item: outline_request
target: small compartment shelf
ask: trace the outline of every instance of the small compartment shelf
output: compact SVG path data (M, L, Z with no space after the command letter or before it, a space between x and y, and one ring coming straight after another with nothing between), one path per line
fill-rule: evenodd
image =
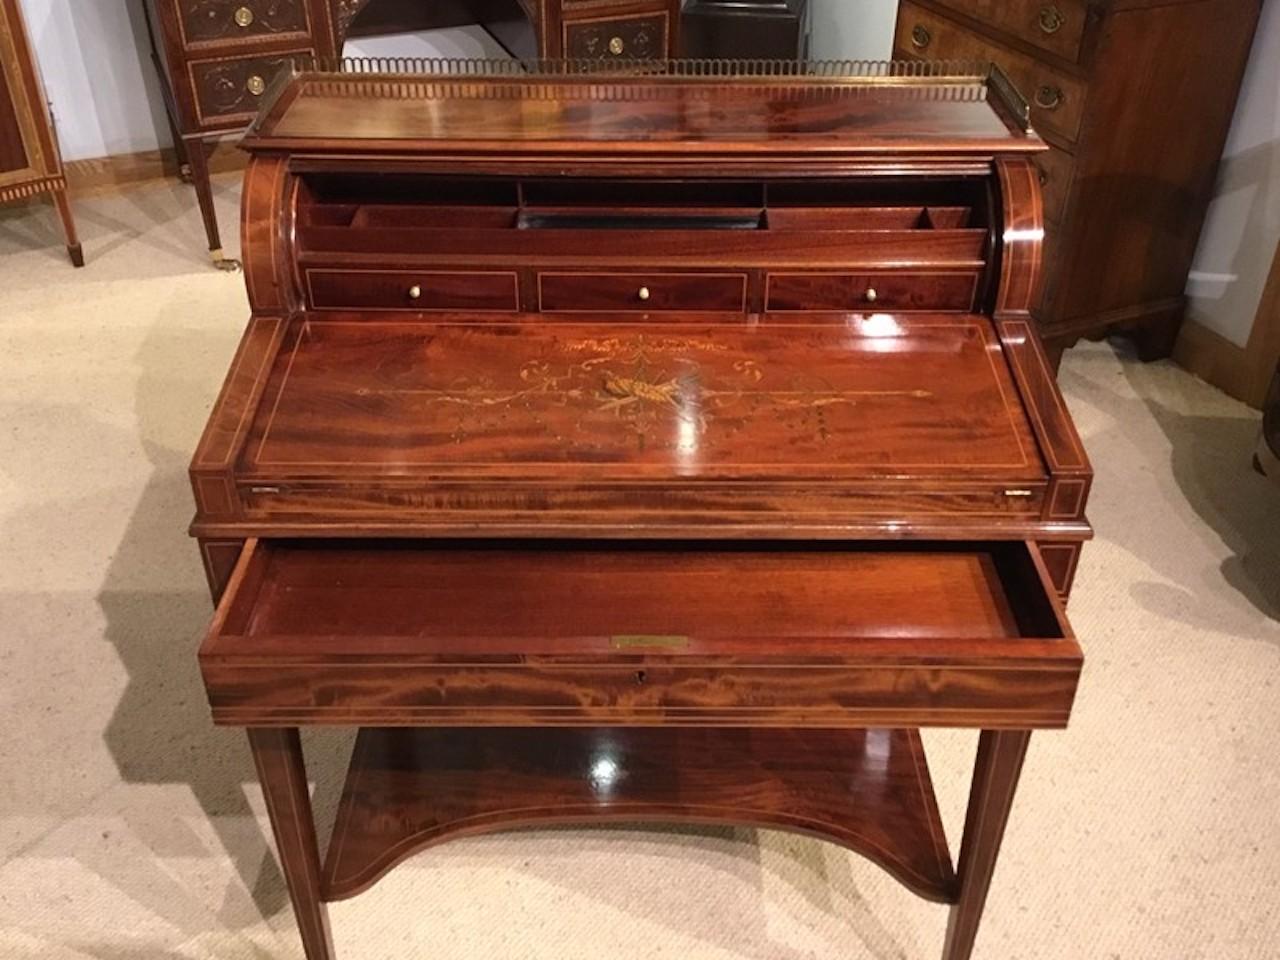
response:
M954 899L956 883L918 731L902 729L838 730L627 728L463 729L365 728L358 736L326 860L323 887L327 900L343 899L360 893L414 853L453 837L532 825L654 822L725 823L798 831L843 845L875 861L915 893L941 903Z
M810 183L764 179L677 181L646 179L447 177L398 173L378 176L316 172L301 175L295 205L300 258L310 264L336 266L338 261L372 255L396 255L405 262L500 259L505 263L616 266L679 261L687 266L718 266L730 261L745 268L857 265L888 262L978 271L987 260L988 200L979 181L958 180L939 183L870 183L857 179Z

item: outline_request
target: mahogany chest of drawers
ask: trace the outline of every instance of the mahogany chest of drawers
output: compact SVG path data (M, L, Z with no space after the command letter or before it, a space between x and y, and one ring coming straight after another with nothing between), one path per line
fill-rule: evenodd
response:
M1159 4L1128 0L902 0L898 14L894 56L939 59L977 59L997 62L1031 103L1032 124L1052 148L1036 160L1045 196L1047 268L1035 315L1052 358L1080 337L1095 338L1114 331L1132 332L1144 357L1168 356L1181 321L1184 290L1260 9L1260 0L1177 0Z

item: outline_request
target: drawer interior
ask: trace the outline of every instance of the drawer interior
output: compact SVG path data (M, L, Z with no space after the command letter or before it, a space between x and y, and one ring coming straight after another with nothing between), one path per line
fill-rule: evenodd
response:
M819 543L516 541L248 541L199 655L215 721L256 725L296 722L476 726L682 723L703 726L773 726L782 721L816 727L949 725L962 722L1024 729L1066 725L1082 659L1035 546L1024 542Z
M1022 542L834 543L716 543L557 541L261 541L247 551L237 589L230 591L211 648L219 650L238 636L258 650L279 639L307 637L306 649L338 651L369 639L422 653L491 654L668 652L796 655L848 651L863 641L929 641L922 654L945 654L950 642L1069 638L1070 632L1029 545Z

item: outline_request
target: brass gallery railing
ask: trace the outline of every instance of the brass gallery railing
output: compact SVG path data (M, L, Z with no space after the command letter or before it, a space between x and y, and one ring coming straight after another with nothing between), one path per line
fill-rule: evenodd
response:
M792 80L829 89L833 86L925 88L931 98L950 100L984 100L994 94L1019 126L1029 129L1029 105L995 64L978 61L948 60L915 61L843 60L802 61L781 59L704 59L642 60L618 58L529 60L466 58L309 58L295 58L293 74L316 74L330 78L342 75L364 75L373 77L454 80L474 78L508 78L512 80L531 81L588 77L646 77L658 81Z

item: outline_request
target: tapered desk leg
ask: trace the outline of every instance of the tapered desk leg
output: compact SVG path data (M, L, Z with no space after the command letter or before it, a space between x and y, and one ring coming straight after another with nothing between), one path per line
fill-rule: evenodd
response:
M968 960L971 954L1031 733L1027 731L1003 731L983 730L980 738L958 866L959 896L949 918L942 960Z
M222 249L212 189L209 161L209 154L212 147L206 140L196 139L187 143L188 159L191 169L193 185L195 189L208 240L212 262L220 270L232 271L240 269L239 261L225 257Z
M66 247L71 261L75 267L83 267L85 263L81 244L78 239L77 232L66 188L53 191L53 199L62 224L66 240Z
M293 905L307 960L332 960L334 954L326 906L322 900L320 887L321 867L298 728L250 728L247 732L260 779L277 846L281 866Z

